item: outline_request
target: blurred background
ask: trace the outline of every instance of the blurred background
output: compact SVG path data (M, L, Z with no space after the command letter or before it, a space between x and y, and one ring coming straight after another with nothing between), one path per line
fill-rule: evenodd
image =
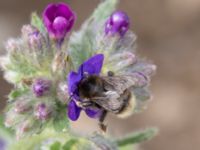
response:
M153 139L140 145L140 150L200 150L200 117L197 115L200 114L200 38L200 0L122 0L119 6L119 8L127 12L131 18L132 30L137 34L138 38L137 42L138 46L137 50L139 55L153 61L158 66L158 70L152 81L151 89L154 96L153 101L150 102L147 109L142 113L134 115L128 119L122 120L118 119L114 116L109 116L107 122L109 126L109 133L113 136L119 136L128 134L132 131L151 126L157 126L160 130L160 134ZM10 37L16 37L20 35L21 25L29 23L29 16L32 11L37 11L39 14L50 0L35 1L33 0L0 0L0 51L2 55L4 52L4 42ZM77 13L78 18L74 29L78 29L83 20L87 18L96 6L100 0L68 0L68 2ZM84 133L97 129L97 122L82 115L80 121L73 123L73 127ZM6 95L9 93L11 86L3 80L1 71L0 82L0 107L1 113L6 100Z

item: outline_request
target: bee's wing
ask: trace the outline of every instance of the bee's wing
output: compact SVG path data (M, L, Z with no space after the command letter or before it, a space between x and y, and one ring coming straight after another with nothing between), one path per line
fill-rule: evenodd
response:
M107 110L112 112L116 112L116 113L120 110L124 103L124 101L128 95L126 94L129 89L134 86L139 86L139 84L138 84L141 80L142 77L137 74L132 74L134 75L115 76L104 76L100 78L103 80L103 86L105 90L105 91L101 96L92 98L98 104Z
M102 77L102 78L104 81L104 89L107 91L116 91L119 95L123 94L125 90L130 88L131 87L135 86L137 83L138 79L131 75L126 75L124 76L116 76L108 77L110 76Z
M97 97L92 98L93 101L94 99L95 103L96 103L105 109L112 112L117 112L121 106L123 102L124 101L121 101L119 100L120 96L116 91L108 91L106 92L105 92L103 96Z

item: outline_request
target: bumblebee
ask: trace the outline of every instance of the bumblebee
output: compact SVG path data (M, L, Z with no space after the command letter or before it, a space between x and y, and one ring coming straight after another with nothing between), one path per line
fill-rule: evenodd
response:
M80 82L78 86L78 91L80 96L83 101L78 104L79 106L83 108L92 107L97 107L101 109L102 109L103 113L101 115L99 119L99 124L100 128L104 131L106 131L106 127L103 123L106 117L108 112L116 114L119 117L123 118L127 117L131 115L136 105L136 101L135 97L131 92L133 87L139 85L137 85L139 80L136 76L132 75L127 75L115 76L113 72L108 72L107 76L88 75L86 74L85 76Z

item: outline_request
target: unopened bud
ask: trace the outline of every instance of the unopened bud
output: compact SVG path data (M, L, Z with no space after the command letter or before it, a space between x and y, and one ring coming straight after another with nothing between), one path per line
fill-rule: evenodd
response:
M63 103L64 104L66 104L68 102L69 98L68 91L68 87L66 83L67 82L62 82L58 84L57 90L57 94L59 101Z
M121 61L126 61L130 63L128 64L132 64L136 62L137 60L136 56L134 56L136 55L130 52L121 52L123 53L119 53L112 56L111 57L109 60L110 63L115 63Z
M35 116L40 120L45 120L49 119L52 113L52 109L50 107L43 103L39 104L36 106L35 112Z
M13 110L11 110L7 112L5 116L4 126L5 125L7 127L13 127L17 124L22 120L23 120L23 117L19 114L18 114Z
M17 39L9 39L6 43L5 47L8 52L17 52L19 49L20 45L20 41Z
M38 29L34 27L33 26L28 24L29 25L24 25L21 30L22 34L22 37L26 39L28 38L30 34L32 34L39 31L38 30Z
M150 64L146 65L146 68L144 69L144 73L150 76L154 74L155 73L157 68L156 65Z
M37 49L42 49L42 45L44 38L45 37L41 36L43 35L38 32L33 32L35 33L30 34L28 38L28 43L30 47L30 48Z
M147 63L148 62L138 62L134 67L130 68L130 70L140 72L147 76L152 76L155 72L157 68L155 65Z
M34 94L38 97L44 96L44 95L48 94L51 88L51 81L47 79L41 78L39 78L35 80L32 86Z
M135 85L135 87L142 87L147 85L148 83L148 79L143 73L137 72L133 72L135 73L132 73L133 78L137 79L136 80Z
M106 22L105 25L105 31L106 35L110 35L114 36L115 34L119 34L120 36L124 36L127 31L128 31L130 24L129 18L127 14L125 12L119 11L117 11L113 13Z
M18 140L23 137L24 137L26 133L27 133L31 130L33 130L34 122L32 119L27 119L29 120L26 120L22 122L17 126L16 131L16 136Z
M16 113L24 113L30 111L32 107L31 105L31 101L27 100L19 100L17 101L16 101L14 110L15 110Z
M39 30L31 25L24 25L22 28L22 36L25 40L26 41L27 41L30 48L35 49L42 49L42 45L44 41L44 37L43 36L39 31Z

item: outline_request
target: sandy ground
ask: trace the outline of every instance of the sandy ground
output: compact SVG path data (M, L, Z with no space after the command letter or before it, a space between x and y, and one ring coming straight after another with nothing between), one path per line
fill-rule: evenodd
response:
M107 121L109 125L109 134L116 136L124 135L132 131L151 126L157 126L160 130L159 135L151 141L144 143L140 146L141 150L200 150L200 119L198 115L200 112L200 81L199 77L200 71L200 1L198 0L126 0L122 0L119 8L124 10L129 14L132 21L132 28L138 36L138 54L151 60L158 66L158 71L152 82L151 89L154 95L153 101L149 103L148 109L142 113L133 116L125 120L120 120L113 116L109 116ZM39 1L33 1L17 0L17 4L15 0L0 0L0 49L3 54L3 44L9 36L15 37L20 34L20 29L22 25L28 23L30 13L36 9L39 13L48 2L47 0ZM99 0L68 0L72 7L77 11L78 17L76 28L78 28L80 24L92 11ZM84 133L95 130L97 125L96 122L87 118L83 115L79 122L73 123L74 128L78 129ZM6 99L5 96L9 91L11 87L0 77L0 97L1 99L0 104L3 108Z

